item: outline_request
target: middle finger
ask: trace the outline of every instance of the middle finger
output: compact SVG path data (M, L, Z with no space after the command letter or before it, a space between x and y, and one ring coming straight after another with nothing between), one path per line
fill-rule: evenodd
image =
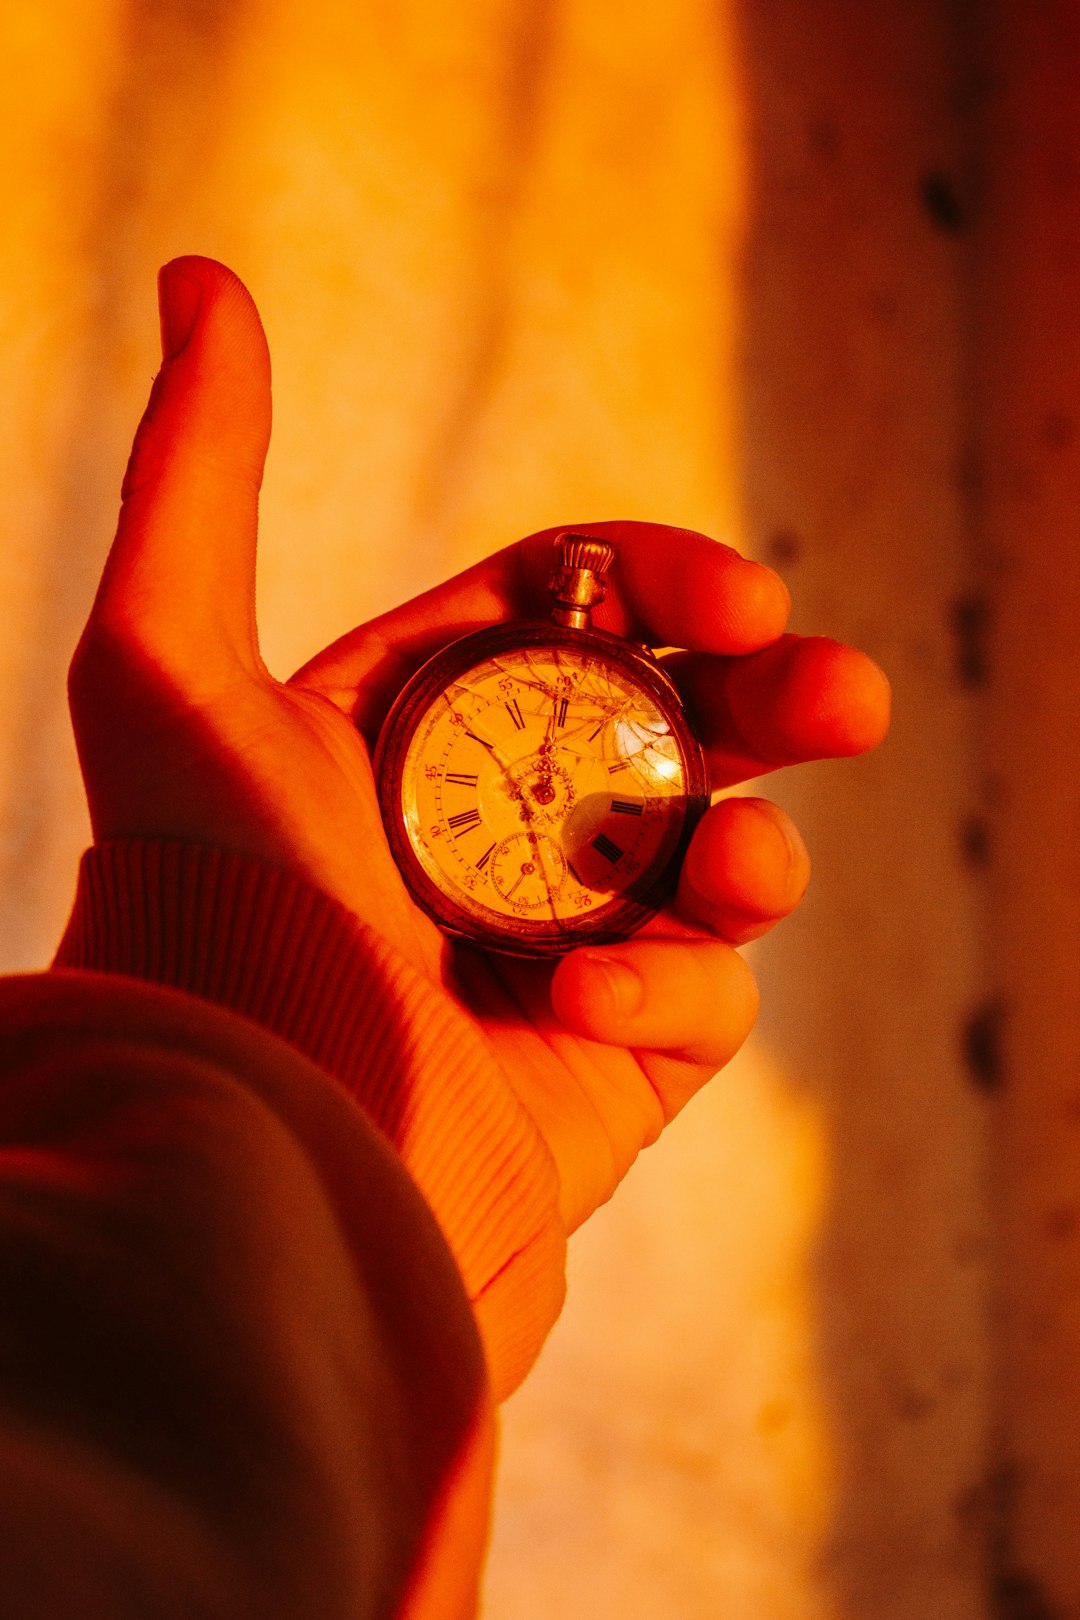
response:
M709 809L694 832L680 875L674 910L682 921L738 946L759 937L796 908L804 894L810 877L810 862L804 843L790 818L777 806L760 798L729 798Z
M679 689L706 755L711 785L715 791L786 765L859 754L880 744L889 725L890 689L886 676L869 657L855 649L827 638L785 634L774 645L736 658L690 652L671 654L662 663Z

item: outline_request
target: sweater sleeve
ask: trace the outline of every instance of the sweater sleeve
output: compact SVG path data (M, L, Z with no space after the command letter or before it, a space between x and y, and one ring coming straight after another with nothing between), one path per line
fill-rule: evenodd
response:
M491 1456L482 1352L458 1272L427 1206L380 1132L321 1067L266 1029L189 995L117 975L65 970L0 981L0 1579L12 1620L309 1620L384 1620L404 1614L453 1620L471 1613L483 1541Z
M385 941L338 903L287 871L218 849L175 842L133 841L95 845L83 858L73 912L55 965L117 973L180 989L239 1014L283 1039L338 1079L393 1149L425 1196L457 1263L478 1323L496 1399L511 1391L529 1369L562 1304L566 1238L557 1213L557 1180L549 1154L474 1022Z

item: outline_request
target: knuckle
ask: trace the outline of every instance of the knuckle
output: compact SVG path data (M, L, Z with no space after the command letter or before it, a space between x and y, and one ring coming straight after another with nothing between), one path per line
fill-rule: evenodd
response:
M112 670L127 669L137 665L145 655L145 638L136 622L107 608L95 607L88 620L73 655L68 680L78 683L95 678Z
M124 703L144 685L139 671L146 668L147 658L134 636L128 636L106 616L95 612L87 623L70 662L67 681L69 705L76 732L81 733L100 719L103 713L123 713Z
M99 614L94 613L87 622L74 651L68 668L68 690L72 697L77 697L85 690L95 685L105 671L115 667L119 654L116 640L107 632Z

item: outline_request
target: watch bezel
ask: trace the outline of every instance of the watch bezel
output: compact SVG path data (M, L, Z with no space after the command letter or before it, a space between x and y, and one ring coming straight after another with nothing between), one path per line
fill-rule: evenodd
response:
M585 944L611 944L636 932L673 896L680 868L693 831L709 802L707 770L701 746L691 731L677 689L649 650L605 631L567 629L547 621L519 621L487 627L458 638L427 661L406 684L391 707L378 737L373 764L381 815L393 858L414 901L449 935L498 953L535 958L556 957ZM489 914L491 921L475 917L434 882L414 849L402 796L404 765L415 727L435 697L449 682L501 653L542 646L590 651L621 667L659 704L669 722L682 757L686 783L682 827L672 855L660 873L647 873L619 897L578 917L546 922Z

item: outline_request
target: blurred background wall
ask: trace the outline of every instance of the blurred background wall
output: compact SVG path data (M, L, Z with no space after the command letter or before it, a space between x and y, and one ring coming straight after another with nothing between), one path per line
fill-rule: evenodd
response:
M62 925L87 828L63 698L64 674L109 541L127 448L157 363L154 271L180 251L221 257L250 284L275 355L275 432L263 504L259 616L267 662L282 676L338 632L513 538L549 523L642 516L705 529L782 569L796 597L795 628L854 640L880 660L896 684L896 729L875 758L796 772L769 786L803 824L818 872L802 913L755 953L766 1009L752 1045L690 1109L571 1248L571 1301L536 1374L508 1406L485 1619L1074 1620L1080 1616L1080 1209L1077 944L1077 409L1080 284L1080 18L1075 0L816 0L369 0L8 0L0 19L5 69L0 458L0 967L43 965Z

